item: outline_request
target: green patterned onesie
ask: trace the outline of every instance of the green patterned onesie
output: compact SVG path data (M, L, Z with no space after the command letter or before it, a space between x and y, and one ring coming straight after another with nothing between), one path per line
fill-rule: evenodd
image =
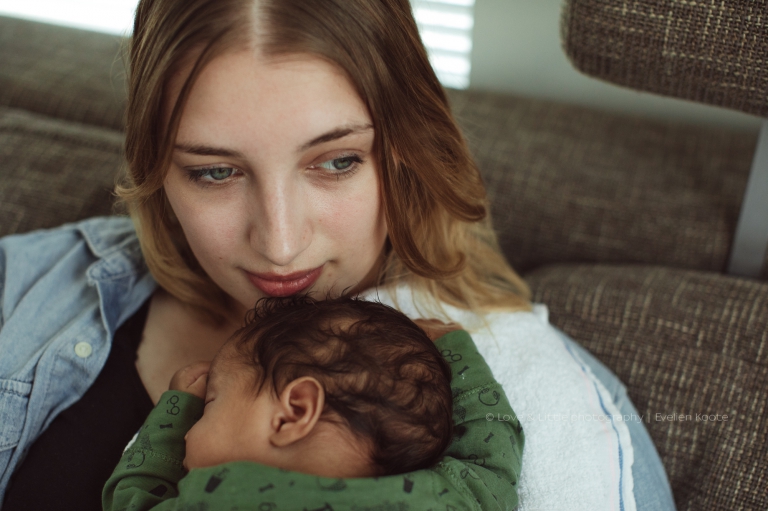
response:
M164 394L145 422L136 441L125 452L103 491L103 506L106 511L138 510L221 511L247 510L268 511L363 511L512 510L518 505L517 486L520 475L524 436L522 429L500 385L495 380L469 335L464 331L454 331L438 339L436 345L451 366L455 432L455 437L441 461L431 468L404 474L383 477L334 479L288 471L247 461L239 461L186 472L181 464L185 454L184 435L202 414L203 400L185 392L169 391Z

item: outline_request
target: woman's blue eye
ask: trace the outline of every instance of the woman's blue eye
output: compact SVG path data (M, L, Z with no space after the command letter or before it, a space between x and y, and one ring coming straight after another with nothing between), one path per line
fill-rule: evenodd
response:
M318 165L320 167L329 170L333 172L342 172L350 170L356 164L362 163L362 160L357 156L344 156L346 157L337 158L324 162Z
M213 167L211 168L207 168L191 170L188 171L188 175L191 181L196 182L201 182L201 181L210 183L218 181L222 181L232 176L236 169L229 167Z
M208 169L208 174L212 179L217 180L222 180L228 178L233 172L233 168L226 168L221 167L217 168Z

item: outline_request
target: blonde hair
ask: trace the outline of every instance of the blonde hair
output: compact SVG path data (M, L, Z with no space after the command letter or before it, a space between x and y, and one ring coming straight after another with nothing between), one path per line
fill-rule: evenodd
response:
M204 273L194 257L164 195L163 185L182 111L194 81L208 62L231 48L252 43L256 18L264 33L259 36L259 47L265 55L310 54L328 60L344 70L372 115L375 133L375 148L388 233L386 256L379 275L379 285L410 284L413 289L425 291L437 301L477 312L530 309L527 284L510 268L499 248L488 213L489 206L482 179L449 108L447 98L432 69L412 15L409 0L142 0L138 5L130 51L129 88L126 129L127 181L116 190L131 212L148 267L159 284L179 300L223 319L228 296ZM168 82L190 63L192 68L171 111L164 112Z

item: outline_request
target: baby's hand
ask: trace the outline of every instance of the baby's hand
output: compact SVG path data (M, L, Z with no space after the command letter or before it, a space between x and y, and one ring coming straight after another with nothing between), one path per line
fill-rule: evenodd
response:
M453 331L462 329L462 326L456 323L445 323L437 319L417 319L413 321L423 330L424 330L428 337L433 341L446 334Z
M210 367L210 362L199 362L185 367L177 371L172 378L170 383L169 390L176 390L186 392L194 395L204 400L206 393L208 372Z

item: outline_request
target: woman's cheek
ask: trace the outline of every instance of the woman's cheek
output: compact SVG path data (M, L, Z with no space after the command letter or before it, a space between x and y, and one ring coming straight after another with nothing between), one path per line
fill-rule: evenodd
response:
M371 271L378 260L384 245L387 233L385 219L379 195L378 182L373 171L369 177L355 191L342 206L334 210L332 222L336 238L341 248L345 265L342 271L352 283L360 282Z
M218 221L213 221L209 218L201 218L194 226L189 233L185 232L189 244L199 262L204 265L206 261L215 265L225 261L227 257L235 253L237 236L235 225L233 223L222 218Z
M235 252L237 241L240 237L242 219L236 203L232 201L219 201L215 202L201 201L197 204L184 204L179 212L174 208L177 217L184 231L185 236L195 256L207 272L213 269L205 267L210 264L218 265Z

